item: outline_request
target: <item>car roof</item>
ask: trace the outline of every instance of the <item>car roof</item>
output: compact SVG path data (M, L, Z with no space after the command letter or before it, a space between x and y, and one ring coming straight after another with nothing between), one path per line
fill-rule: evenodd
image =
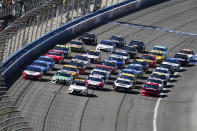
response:
M56 72L61 73L72 74L69 72L64 70L60 70Z
M163 54L163 52L162 51L152 50L149 52L153 52Z
M33 65L29 65L26 67L35 68L40 68L41 69L43 67Z
M155 58L155 56L153 55L147 54L143 54L143 56L150 56Z
M130 80L123 78L117 78L117 80L121 80L130 82Z
M152 47L154 48L155 47L160 48L167 49L167 47L163 46L155 45L157 46Z
M64 65L64 67L66 67L77 68L77 66L69 65Z
M133 66L140 67L144 67L142 65L138 64L129 64L129 66Z
M109 40L101 40L101 42L103 42L114 43L113 41Z
M90 75L87 77L93 77L98 78L98 76L101 80L102 78L102 76L98 75Z
M135 77L135 75L126 73L125 73L121 74L122 77L122 75Z
M181 51L188 51L192 52L192 50L190 49L181 49Z
M35 60L32 62L36 62L48 64L47 63L46 61L39 60Z
M159 86L159 84L151 82L145 82L145 84L148 84L155 85Z
M178 61L178 59L176 58L171 58L167 57L164 59L170 60L174 60Z

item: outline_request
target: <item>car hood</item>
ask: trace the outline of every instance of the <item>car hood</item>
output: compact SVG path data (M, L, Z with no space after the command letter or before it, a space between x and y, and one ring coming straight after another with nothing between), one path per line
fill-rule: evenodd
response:
M89 80L87 80L88 82L88 84L94 85L98 85L100 82L101 84L101 82Z
M109 48L113 48L113 46L106 45L100 44L96 46L100 47L98 48L104 48L102 49Z
M70 85L71 90L72 89L79 90L84 90L88 88L84 86L82 86L74 85Z
M40 72L28 71L25 70L24 73L28 75L34 75L32 76L36 75L34 76L38 75L42 75L41 74Z
M89 58L99 58L99 56L91 55L85 54L82 56L87 56Z
M82 48L82 46L78 45L71 44L67 44L67 46L72 47L78 48Z
M115 83L115 87L116 86L127 88L130 88L132 86L130 85L125 84Z
M70 80L72 78L68 77L60 76L55 75L54 77L53 75L53 79L59 79L66 80Z
M163 62L161 63L166 64L174 66L179 66L179 65L174 63L168 62Z

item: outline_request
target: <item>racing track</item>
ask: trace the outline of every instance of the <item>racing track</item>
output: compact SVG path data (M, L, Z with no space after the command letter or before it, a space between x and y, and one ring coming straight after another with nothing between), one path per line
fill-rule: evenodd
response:
M60 85L53 85L50 81L53 74L63 66L61 65L56 65L56 70L51 72L41 81L34 81L24 80L20 78L13 84L8 93L15 101L24 116L28 117L31 125L37 131L132 131L153 131L153 117L157 98L144 97L139 95L139 89L135 89L133 93L128 94L113 92L111 84L115 76L112 77L109 83L105 85L105 91L94 91L90 90L90 97L84 97L67 95L67 88ZM196 99L197 97L196 88L197 80L196 66L192 66L188 67L184 67L169 84L165 91L159 104L156 122L158 131L177 131L196 130L195 120L197 103ZM116 20L115 21L156 27L166 29L186 32L197 33L197 5L195 0L171 0L166 2L165 2L128 15ZM138 39L143 40L146 44L146 50L149 51L153 45L163 45L169 47L169 55L172 56L182 48L191 48L197 52L197 41L196 37L179 34L140 28L139 27L118 25L109 23L90 31L97 35L99 40L108 38L113 34L125 36L128 42L133 39ZM144 79L139 80L138 85L139 88L151 73L145 75ZM109 55L107 54L103 54L103 59L106 59ZM96 48L88 45L88 48ZM87 73L91 71L88 69ZM84 75L80 77L87 77Z

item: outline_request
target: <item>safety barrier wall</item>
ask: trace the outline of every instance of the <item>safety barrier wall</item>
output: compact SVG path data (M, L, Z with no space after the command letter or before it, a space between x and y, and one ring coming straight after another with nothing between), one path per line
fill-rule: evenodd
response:
M30 64L33 60L57 44L60 43L69 41L72 37L74 35L77 33L89 28L104 21L124 14L136 9L144 6L147 4L153 4L157 2L163 0L128 0L118 4L105 8L93 13L88 14L71 22L66 24L63 26L55 30L50 32L36 40L25 46L7 59L3 64L3 70L2 74L4 77L6 82L16 74L22 71L26 65Z

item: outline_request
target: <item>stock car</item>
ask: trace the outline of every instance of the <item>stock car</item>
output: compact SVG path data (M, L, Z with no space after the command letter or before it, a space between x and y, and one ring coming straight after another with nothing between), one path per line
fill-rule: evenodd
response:
M42 71L41 67L30 65L28 65L24 71L22 73L22 78L31 79L40 80L43 75L43 71Z
M71 55L71 48L69 47L64 46L66 45L57 45L52 49L58 51L62 51L64 55L64 57L70 57Z
M115 91L120 91L129 92L133 89L131 88L134 88L134 86L132 82L130 80L121 78L117 78L113 85L113 87Z
M179 53L177 53L174 55L174 59L175 58L179 60L181 66L185 65L189 65L190 58L189 57L187 54Z
M105 82L109 77L109 73L108 72L103 70L93 69L90 74L91 75L98 76L101 77Z
M109 40L103 40L97 45L96 50L96 51L101 52L102 51L110 53L113 53L116 47L116 44L113 42Z
M171 73L173 75L175 71L172 65L168 64L162 64L164 63L161 64L157 67L164 68L168 69Z
M80 40L86 44L95 45L97 45L97 38L95 34L87 32L83 33L79 38L79 40Z
M108 61L113 62L115 62L116 63L118 68L120 69L124 67L125 65L125 61L122 57L118 56L116 57L110 57L109 56Z
M191 49L181 49L179 53L187 54L189 57L190 58L193 56L195 56L194 50L193 52Z
M112 69L110 67L102 65L96 65L96 67L94 69L105 71L109 74L106 76L110 76L112 72Z
M132 74L128 74L125 73L121 74L121 76L119 78L127 79L131 81L133 84L134 85L136 85L137 79L135 75Z
M126 45L126 41L124 37L115 35L112 35L110 39L112 41L116 44L117 47L125 46Z
M90 59L86 56L79 55L75 55L72 59L72 61L75 61L80 63L84 63L85 67L88 68L90 67Z
M166 75L168 82L170 79L171 73L168 69L164 68L157 67L153 72L158 73L160 73Z
M84 43L78 40L72 40L66 44L66 47L70 47L71 49L71 51L82 52L82 53L86 51L85 50L86 47Z
M162 89L166 86L164 82L165 81L160 80L162 79L152 78L148 78L146 81L146 83L153 83L158 84L161 89Z
M117 64L115 62L111 62L107 60L106 60L102 62L101 61L101 65L107 66L111 69L113 74L117 73Z
M78 78L79 74L79 68L75 66L69 65L63 65L65 66L61 69L64 70L71 73L71 74L74 78Z
M157 63L161 63L164 59L165 57L163 53L164 52L152 50L148 53L151 55L155 56L157 61Z
M86 83L85 80L81 79L75 79L71 85L70 85L68 90L68 94L77 94L85 96L89 95L88 94L88 88Z
M136 48L138 51L139 52L143 53L145 50L145 45L142 41L136 40L131 40L131 42L127 45L129 46L136 47Z
M83 56L85 56L89 58L92 63L96 63L97 64L101 62L101 56L100 52L98 52L94 50L86 50L84 55L83 53Z
M36 60L47 62L49 66L50 70L54 69L55 63L53 59L53 58L45 56L41 56Z
M142 87L140 91L140 94L146 96L152 96L159 97L162 90L159 86L159 84L153 83L145 83Z
M131 69L123 69L119 72L118 77L120 77L123 73L128 74L135 75L137 78L137 74L135 70Z
M45 54L45 56L53 58L53 60L57 63L62 63L63 61L63 53L61 52L57 52L53 50L49 50L47 54Z
M131 69L135 71L137 75L138 78L142 78L143 77L144 69L143 71L143 66L138 64L130 64L127 68L127 69Z
M130 58L137 58L138 56L138 51L135 47L129 46L123 46L122 45L121 50L128 52L130 56Z
M112 53L111 57L120 57L121 58L122 57L125 61L126 63L129 62L130 56L128 53L123 50L115 50L113 54Z
M87 79L85 80L88 87L89 88L98 89L102 89L104 85L104 81L101 76L99 77L100 76L89 75Z
M38 60L34 60L36 61L33 61L31 65L41 67L42 70L44 74L48 73L49 69L49 66L47 62Z
M168 48L164 46L154 46L152 49L152 50L159 51L163 52L164 56L168 56Z
M73 77L70 72L69 72L65 70L59 70L52 78L52 82L53 84L60 83L68 85L72 84L73 80Z
M175 71L179 71L180 69L180 63L178 59L176 58L165 58L165 60L161 63L164 64L172 65L172 66Z
M157 66L156 57L152 55L148 54L145 54L140 58L145 61L149 64L149 67L154 68Z
M166 76L167 75L165 75L161 73L159 73L153 72L150 76L149 78L155 78L159 79L163 81L165 85L167 84L168 80Z
M144 73L145 72L147 72L149 67L148 63L145 61L141 59L134 59L132 63L130 64L138 64L143 66Z
M85 68L86 68L85 64L81 62L81 63L74 61L70 60L72 61L68 62L68 65L77 66L79 70L79 74L84 74L85 72Z

